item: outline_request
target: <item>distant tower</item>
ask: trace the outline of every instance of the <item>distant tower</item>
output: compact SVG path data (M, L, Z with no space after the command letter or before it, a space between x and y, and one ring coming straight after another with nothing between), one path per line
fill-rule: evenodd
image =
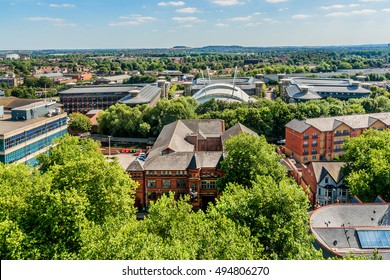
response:
M183 83L184 85L184 95L187 96L191 96L192 86L192 82L185 82Z
M157 83L158 87L162 90L161 91L160 97L163 98L165 97L165 82L167 81L160 79L162 80L158 80Z
M264 82L260 81L256 81L255 84L255 92L257 96L262 97L263 97L262 94L262 90Z

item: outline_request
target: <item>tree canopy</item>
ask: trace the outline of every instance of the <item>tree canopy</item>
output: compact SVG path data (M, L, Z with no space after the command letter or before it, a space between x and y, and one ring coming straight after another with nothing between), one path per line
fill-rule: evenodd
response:
M366 131L358 137L347 139L343 146L344 152L343 160L346 162L345 168L346 178L346 183L349 187L351 194L358 196L363 202L373 202L375 198L379 195L386 201L390 201L390 131L388 130L381 131L372 129Z

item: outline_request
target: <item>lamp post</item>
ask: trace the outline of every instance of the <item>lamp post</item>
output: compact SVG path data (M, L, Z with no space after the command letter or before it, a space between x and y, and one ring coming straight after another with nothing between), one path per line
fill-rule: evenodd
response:
M110 142L111 136L108 136L109 150L109 156L111 156L111 149Z

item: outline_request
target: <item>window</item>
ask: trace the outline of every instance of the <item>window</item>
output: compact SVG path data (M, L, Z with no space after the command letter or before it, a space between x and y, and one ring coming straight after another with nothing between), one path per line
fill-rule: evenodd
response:
M327 176L325 179L325 183L328 184L329 182L329 178Z
M309 136L306 132L303 137L304 139L308 139L309 137Z
M303 142L303 147L308 147L308 142L306 141Z
M312 160L316 160L316 156L312 156Z
M156 186L156 180L148 180L147 183L148 188L155 188Z
M170 188L171 186L171 181L169 180L162 180L162 187L165 188Z
M186 187L185 180L177 180L177 188L185 188Z
M343 197L347 197L347 189L341 189L341 196Z
M320 186L318 189L318 195L321 196L322 196L322 189Z
M201 188L204 189L215 189L216 187L216 182L214 181L202 181L201 184Z
M313 132L312 137L313 138L317 138L318 136L317 132Z
M313 141L312 142L312 146L315 147L317 146L317 141L315 140Z

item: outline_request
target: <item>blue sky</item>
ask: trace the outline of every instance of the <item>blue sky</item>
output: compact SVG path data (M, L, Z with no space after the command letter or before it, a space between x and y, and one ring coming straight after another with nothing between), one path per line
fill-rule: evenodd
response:
M274 46L304 46L346 45L390 43L390 0L199 0L195 1L183 0L176 1L130 0L95 1L91 0L50 0L46 1L22 0L0 0L0 14L1 30L0 49L57 49L120 48L167 48L177 45L196 47L211 45Z

